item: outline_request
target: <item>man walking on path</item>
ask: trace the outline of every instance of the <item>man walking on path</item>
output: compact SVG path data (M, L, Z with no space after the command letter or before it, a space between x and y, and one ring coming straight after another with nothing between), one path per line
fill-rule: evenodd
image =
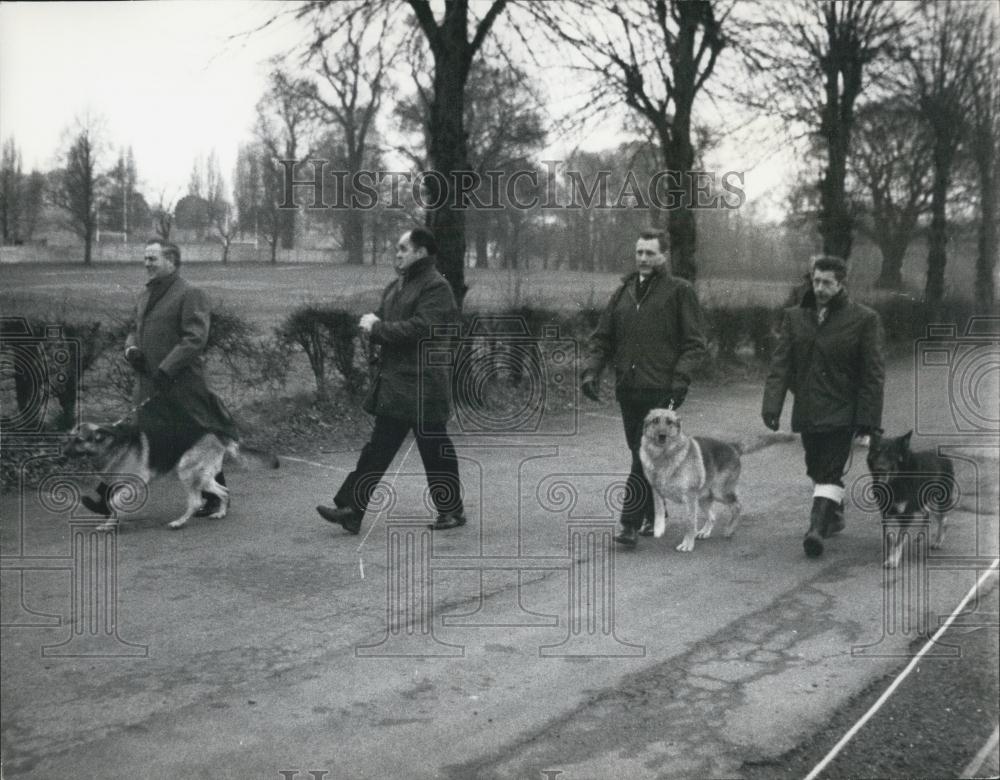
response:
M667 239L662 230L642 231L636 245L636 270L624 278L622 284L613 294L590 340L581 388L584 395L597 402L600 374L607 363L613 363L615 370L615 392L621 411L627 445L631 453L631 467L626 486L626 495L620 518L621 531L615 538L621 545L636 546L638 534L653 535L653 498L639 456L644 417L653 408L678 408L686 397L693 369L707 355L702 312L693 285L682 279L673 277L667 269Z
M334 507L319 505L316 510L325 520L342 525L351 535L359 532L364 514L376 487L410 431L413 431L426 473L429 493L439 515L430 528L441 531L466 525L462 503L457 456L445 424L450 414L451 380L449 367L421 359L422 343L431 338L434 327L457 321L457 309L451 288L435 266L436 242L430 231L418 227L402 235L397 246L395 267L399 277L385 289L378 312L362 315L359 325L379 352L377 374L364 408L376 418L369 442L364 447L354 470L350 473L334 497Z
M801 434L807 473L814 483L812 512L803 545L808 557L819 557L823 551L823 540L844 529L843 507L844 487L842 479L854 437L869 435L880 427L883 401L884 365L882 325L876 312L849 299L845 286L846 262L838 257L822 255L811 259L811 287L799 304L784 310L779 339L765 385L761 419L770 430L777 430L787 390L794 394L791 430Z
M185 451L208 431L234 441L239 441L239 433L231 416L219 397L210 390L204 375L204 354L208 343L211 321L211 307L207 294L182 278L179 271L181 254L177 244L152 238L144 247L144 264L149 278L137 304L135 326L126 339L124 357L136 374L134 398L138 428L151 439L151 452L168 460ZM99 500L85 496L81 500L84 506L97 514L111 516L108 500L109 485L102 483L97 488ZM221 500L217 495L202 492L203 506L195 513L195 517L211 517L221 509ZM221 487L227 484L221 471L214 477Z

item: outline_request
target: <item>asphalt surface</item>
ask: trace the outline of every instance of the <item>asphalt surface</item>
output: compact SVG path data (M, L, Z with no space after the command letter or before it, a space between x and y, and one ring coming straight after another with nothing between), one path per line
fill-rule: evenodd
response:
M666 537L642 540L634 552L612 549L615 489L628 465L615 408L586 403L579 414L546 420L539 434L457 436L470 523L463 529L428 535L423 476L415 449L404 448L389 474L384 511L370 513L359 537L350 536L316 516L353 463L353 453L326 453L284 461L281 470L226 471L235 500L229 517L220 521L193 520L182 532L164 528L183 504L177 485L155 482L147 501L116 535L98 537L56 483L0 500L3 562L2 752L4 777L248 777L431 778L773 777L806 775L963 597L997 553L997 435L954 434L947 386L922 388L901 363L888 374L886 428L892 434L917 426L919 443L952 445L961 495L944 548L893 573L882 568L882 530L875 515L849 502L847 529L814 561L800 549L811 495L797 441L779 443L745 456L740 490L745 516L734 538L701 540L692 554L679 553L681 508L673 505ZM926 776L959 776L997 724L996 598L984 595L960 639L962 655L929 659L920 674L934 682L886 720L875 718L875 746L829 776L914 777L913 765L874 762L890 752L947 759ZM749 442L759 436L759 385L696 389L681 411L687 432ZM857 449L846 482L864 484L864 449ZM954 750L929 747L939 737Z

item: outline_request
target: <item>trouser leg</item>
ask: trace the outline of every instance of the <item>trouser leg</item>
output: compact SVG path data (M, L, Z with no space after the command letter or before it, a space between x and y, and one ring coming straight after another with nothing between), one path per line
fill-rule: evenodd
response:
M385 473L406 437L411 427L408 421L377 415L371 437L362 450L355 468L347 477L335 495L334 502L340 508L348 507L354 510L360 515L364 514L375 488Z
M843 504L844 492L843 477L847 461L850 455L853 436L848 428L839 430L801 434L805 452L807 473L814 482L813 501L809 528L803 542L806 554L811 557L817 557L823 553L823 539L843 529Z
M631 454L631 462L630 471L626 481L626 493L621 513L620 522L624 528L638 530L646 519L653 520L654 506L651 488L645 476L639 454L642 436L643 421L650 409L655 408L655 404L644 400L621 399L620 404L627 445Z
M429 493L439 515L459 515L463 513L461 487L457 457L454 446L447 431L446 422L422 423L415 428L416 442L426 474Z

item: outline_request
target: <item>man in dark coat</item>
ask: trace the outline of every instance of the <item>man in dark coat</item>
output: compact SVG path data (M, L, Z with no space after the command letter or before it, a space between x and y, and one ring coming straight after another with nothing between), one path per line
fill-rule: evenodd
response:
M374 490L411 430L425 469L430 494L439 515L430 528L441 531L465 525L457 457L446 427L451 408L451 388L449 367L421 357L431 336L436 337L434 327L456 322L457 308L450 285L435 268L436 241L430 231L418 228L403 234L397 246L395 267L399 277L385 289L378 312L362 315L359 326L370 335L371 345L378 351L377 372L365 409L376 417L369 442L364 446L357 464L334 496L334 507L319 505L316 510L327 521L341 524L350 534L357 534Z
M820 255L811 261L811 286L798 305L785 309L779 339L765 385L761 417L768 428L777 431L786 393L790 390L794 396L791 425L793 431L801 433L807 472L815 486L809 529L803 542L806 555L817 558L823 552L823 540L844 528L843 502L844 488L842 478L854 437L869 435L880 427L883 401L884 369L882 325L876 312L849 299L845 286L846 262L839 257Z
M153 238L145 246L144 261L149 279L137 305L135 327L126 339L125 358L137 374L134 396L139 428L150 440L151 458L170 459L186 450L208 431L226 439L237 441L239 437L234 421L219 398L209 388L205 380L203 363L211 322L211 310L208 295L179 276L180 251L176 244ZM97 514L111 514L107 504L107 485L98 486L99 502L85 496L82 503ZM198 517L212 515L219 508L220 498L203 492L205 503L196 513ZM221 471L215 478L222 485L227 484Z
M621 410L627 445L631 453L631 466L620 522L622 529L615 539L622 544L635 547L638 534L653 535L653 497L639 458L643 420L652 408L678 408L686 397L693 369L707 355L702 312L693 286L685 280L673 277L667 269L667 240L663 231L649 230L641 233L636 245L636 271L628 275L612 296L591 338L582 379L582 393L593 400L599 400L597 389L601 372L607 363L614 363L616 381L615 392Z

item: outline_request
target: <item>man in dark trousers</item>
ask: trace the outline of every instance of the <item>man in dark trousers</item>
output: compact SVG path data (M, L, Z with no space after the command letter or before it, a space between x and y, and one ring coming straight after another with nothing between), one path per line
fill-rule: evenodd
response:
M800 303L784 310L779 339L764 390L761 416L766 427L777 431L786 393L790 390L794 396L791 424L793 432L801 433L807 472L814 484L810 524L802 545L808 557L819 557L824 549L823 540L843 530L845 523L843 509L844 486L842 479L854 437L869 435L881 425L884 377L883 335L878 313L849 299L844 283L848 271L844 259L821 254L811 260L811 289L807 290Z
M631 453L631 467L620 522L622 528L615 541L628 546L636 546L638 534L653 535L653 497L639 458L643 421L652 408L678 408L685 400L694 367L707 355L702 312L693 286L685 280L673 277L667 269L667 238L661 230L642 231L636 245L636 270L623 279L623 283L612 296L591 338L582 379L582 393L593 400L599 400L598 385L601 372L607 363L615 365L615 391L622 415L627 445Z
M150 457L170 459L174 454L185 451L207 432L213 432L235 441L240 437L232 418L219 398L209 389L204 374L204 356L211 324L211 308L207 293L184 280L179 273L181 255L178 245L159 239L151 239L144 247L144 262L149 281L137 304L135 327L126 340L125 359L136 372L135 400L138 426L151 440ZM110 516L107 483L101 483L97 488L99 501L86 496L81 499L84 506L96 514ZM220 498L203 492L204 505L194 514L198 517L213 516L220 508ZM215 480L224 487L225 478L221 470Z
M421 359L421 351L432 336L434 327L456 322L458 315L452 289L435 267L436 241L431 231L417 227L403 235L397 245L395 267L399 277L385 289L378 312L362 315L359 325L369 336L373 348L378 350L377 373L365 409L375 416L373 431L354 468L334 496L334 507L320 505L316 509L325 520L342 525L350 534L358 534L372 494L409 433L413 431L426 474L429 492L438 514L430 528L443 531L465 525L457 457L445 423L450 415L451 381L449 367Z

